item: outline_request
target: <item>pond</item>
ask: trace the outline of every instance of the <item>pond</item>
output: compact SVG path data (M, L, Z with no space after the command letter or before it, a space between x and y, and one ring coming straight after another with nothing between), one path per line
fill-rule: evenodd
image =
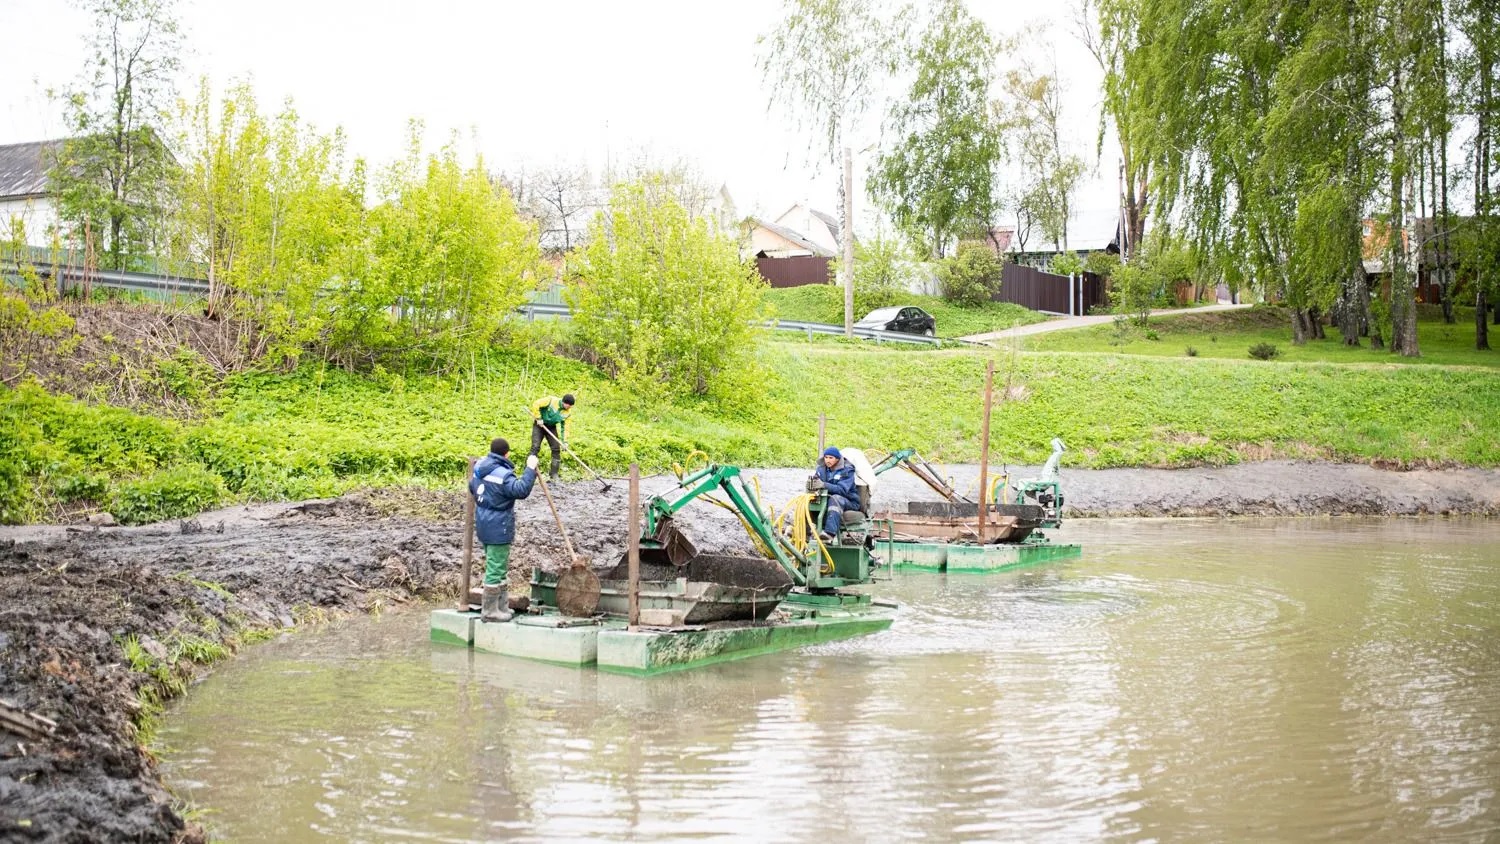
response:
M861 638L647 679L554 667L428 643L426 612L408 610L301 632L248 649L192 690L168 716L158 738L166 781L218 835L235 840L592 840L661 839L850 840L1347 839L1494 840L1500 827L1500 523L1477 520L1177 520L1071 521L1055 538L1084 544L1083 558L1000 575L896 574L873 588L903 605L891 630Z

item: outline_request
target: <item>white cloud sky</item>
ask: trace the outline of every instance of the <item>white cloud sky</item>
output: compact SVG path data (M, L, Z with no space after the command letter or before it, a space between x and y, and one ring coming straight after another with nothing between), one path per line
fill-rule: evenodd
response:
M179 7L188 46L182 91L191 92L195 78L205 74L218 92L234 79L248 78L267 111L290 96L301 114L323 130L343 126L353 152L380 166L403 153L408 119L424 120L429 147L437 147L454 131L475 136L491 170L582 162L597 170L606 158L646 152L656 158L691 160L709 181L726 183L742 212L776 213L800 198L834 211L834 173L816 174L806 163L807 138L790 129L783 114L766 109L767 95L755 66L756 36L771 30L782 6L780 0L705 2L701 0L553 0L547 3L363 0L260 0L253 2L186 1ZM82 70L91 21L65 0L5 0L0 5L0 32L10 33L0 51L0 144L65 135L60 112L44 91L74 82ZM970 0L970 8L998 34L1011 35L1042 14L1057 21L1050 33L1069 91L1067 115L1077 152L1094 161L1099 73L1062 18L1064 3L1050 13L1030 0ZM1086 187L1077 204L1086 211L1109 211L1116 201L1115 152L1106 146L1102 176Z

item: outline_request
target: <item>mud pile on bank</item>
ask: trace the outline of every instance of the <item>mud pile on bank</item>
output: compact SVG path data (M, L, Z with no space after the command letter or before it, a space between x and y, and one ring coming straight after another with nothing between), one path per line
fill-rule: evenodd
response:
M257 633L335 614L454 592L458 542L455 527L403 518L381 518L357 498L292 506L248 508L137 529L18 528L0 540L0 697L21 712L55 721L53 734L25 736L0 728L0 840L194 840L202 833L185 825L159 783L153 762L141 748L135 720L182 690L201 667Z

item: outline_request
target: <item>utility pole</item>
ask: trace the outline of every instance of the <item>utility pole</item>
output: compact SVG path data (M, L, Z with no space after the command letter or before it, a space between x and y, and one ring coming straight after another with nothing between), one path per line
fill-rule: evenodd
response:
M853 339L853 314L854 310L853 265L854 256L853 241L853 177L852 150L847 145L843 150L844 174L842 252L842 282L844 286L844 321L846 338Z

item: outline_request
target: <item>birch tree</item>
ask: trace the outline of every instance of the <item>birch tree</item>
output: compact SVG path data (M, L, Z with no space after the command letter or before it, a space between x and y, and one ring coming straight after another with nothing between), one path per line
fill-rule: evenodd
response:
M904 61L912 77L906 97L894 103L886 122L895 144L881 153L869 180L869 192L883 204L898 227L927 255L942 259L955 237L966 232L987 233L999 209L995 175L1003 152L999 125L989 106L998 46L982 22L972 16L961 0L936 0L919 40L909 47Z
M174 0L87 0L82 6L93 18L94 30L88 42L86 71L79 85L63 93L65 121L73 135L62 145L49 169L50 188L59 200L59 216L74 227L73 235L92 252L96 243L102 245L102 265L115 270L137 269L162 246L172 156L160 135L174 99L173 88L180 42Z
M1064 137L1062 111L1063 91L1055 53L1048 50L1043 57L1019 45L1015 56L1016 66L1004 74L1001 88L1006 98L993 104L1002 128L1010 139L1020 174L1017 185L1016 200L1019 233L1022 219L1035 224L1058 251L1068 251L1068 227L1074 198L1086 171L1086 162L1073 152ZM1021 44L1049 44L1045 29L1030 29L1018 39Z

